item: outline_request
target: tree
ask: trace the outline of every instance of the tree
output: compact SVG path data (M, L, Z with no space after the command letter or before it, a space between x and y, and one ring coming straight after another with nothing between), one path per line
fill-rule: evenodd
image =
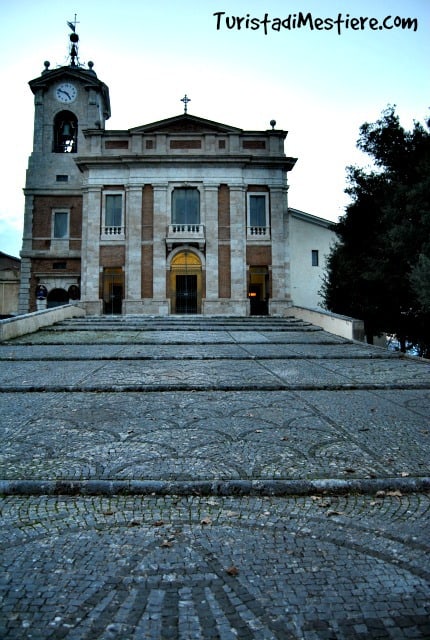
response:
M415 122L412 131L405 131L400 123L394 107L389 106L376 123L361 125L357 147L373 159L373 169L349 167L347 192L352 200L336 227L338 242L329 254L327 271L322 290L326 307L331 311L364 319L367 340L384 332L396 335L404 351L408 343L416 346L422 355L430 355L430 135L422 125Z

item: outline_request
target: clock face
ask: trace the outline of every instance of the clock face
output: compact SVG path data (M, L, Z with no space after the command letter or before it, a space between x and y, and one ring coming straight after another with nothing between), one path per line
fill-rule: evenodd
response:
M55 91L55 95L56 99L62 103L68 104L74 102L77 96L77 89L73 84L69 83L62 83L57 87Z

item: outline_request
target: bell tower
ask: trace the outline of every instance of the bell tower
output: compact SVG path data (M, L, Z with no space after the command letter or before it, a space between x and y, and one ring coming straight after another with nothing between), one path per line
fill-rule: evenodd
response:
M79 291L82 229L82 176L76 164L78 156L86 152L86 140L83 132L87 130L104 130L106 121L110 116L109 88L97 78L93 61L85 65L79 60L79 36L76 31L76 17L74 22L67 22L70 29L68 51L68 64L51 69L50 62L46 61L41 75L28 83L34 96L34 129L32 153L29 158L25 188L24 234L21 255L21 280L19 314L63 303L72 290L75 297ZM40 292L46 294L44 299Z

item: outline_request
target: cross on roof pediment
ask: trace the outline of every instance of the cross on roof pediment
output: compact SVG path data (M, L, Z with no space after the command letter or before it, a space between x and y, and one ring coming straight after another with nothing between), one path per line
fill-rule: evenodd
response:
M212 121L185 113L180 115L155 122L139 126L131 129L130 133L217 133L221 134L238 133L242 133L241 129L224 124Z

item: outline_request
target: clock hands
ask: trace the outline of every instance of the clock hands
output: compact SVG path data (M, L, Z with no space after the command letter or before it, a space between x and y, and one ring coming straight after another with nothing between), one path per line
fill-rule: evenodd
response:
M71 100L71 97L69 93L63 89L59 88L58 91L58 93L61 93L66 95L69 100Z

